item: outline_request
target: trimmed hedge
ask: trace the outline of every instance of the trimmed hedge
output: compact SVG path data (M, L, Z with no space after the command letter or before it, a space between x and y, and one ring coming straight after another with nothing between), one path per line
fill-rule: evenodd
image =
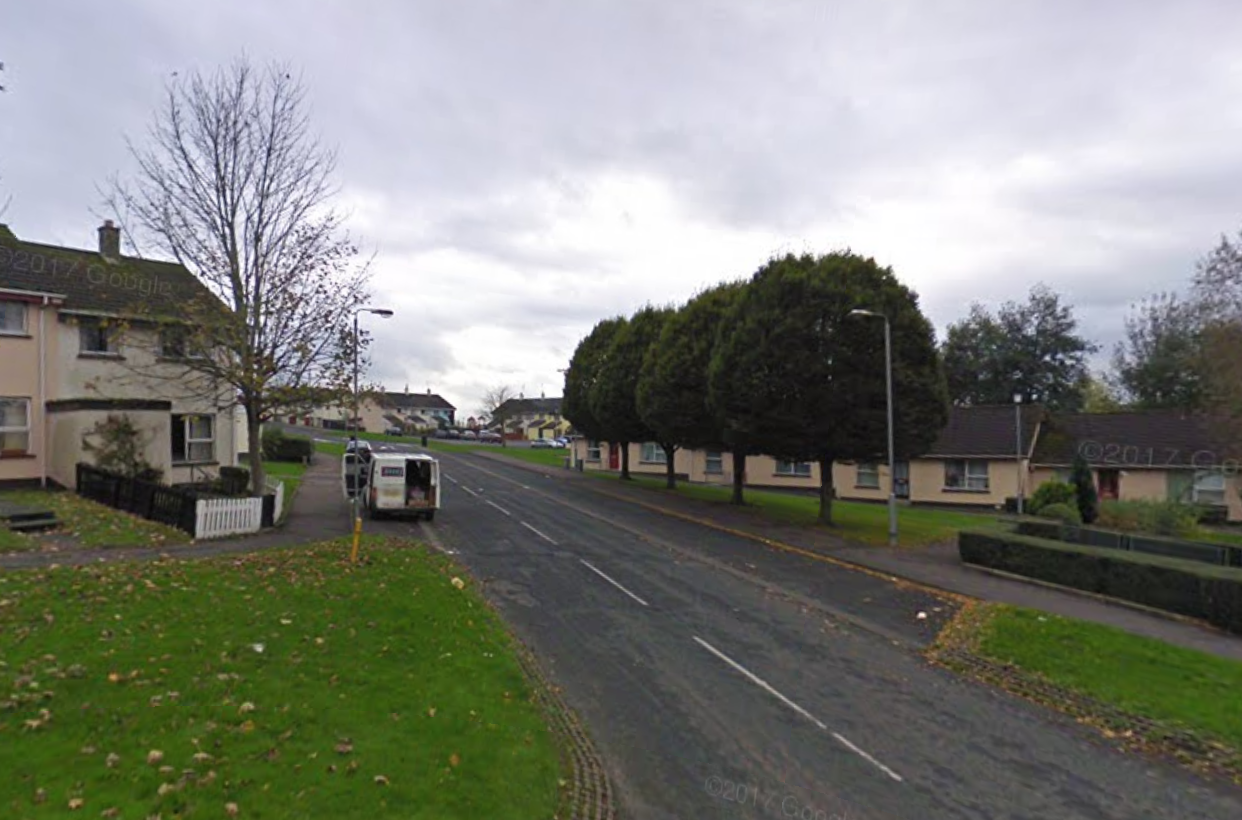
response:
M1174 558L1071 544L1008 532L965 530L959 534L959 555L964 562L1128 601L1206 621L1231 632L1242 634L1242 570L1214 566Z
M1067 503L1056 502L1043 505L1036 514L1038 517L1056 520L1069 524L1082 524L1081 515L1077 507Z
M1242 547L1216 543L1189 541L1166 537L1124 532L1067 524L1054 524L1050 522L1022 521L1016 525L1016 532L1021 535L1062 541L1067 543L1145 553L1223 566L1242 567Z
M286 436L278 427L264 431L262 439L263 459L269 461L292 462L302 462L311 458L314 451L314 445L312 439L298 436Z

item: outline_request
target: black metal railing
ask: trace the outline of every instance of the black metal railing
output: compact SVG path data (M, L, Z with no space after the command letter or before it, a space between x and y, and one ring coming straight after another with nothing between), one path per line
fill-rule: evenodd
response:
M83 497L148 519L184 530L192 535L196 535L197 511L197 496L193 493L107 471L80 462L76 467L76 492Z

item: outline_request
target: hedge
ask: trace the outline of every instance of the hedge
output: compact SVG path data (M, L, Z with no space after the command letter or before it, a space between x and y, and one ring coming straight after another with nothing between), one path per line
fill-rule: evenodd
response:
M1038 521L1020 521L1016 529L1018 534L1061 541L1068 543L1145 553L1224 566L1242 567L1242 548L1225 544L1189 541L1167 537L1135 533L1128 533L1098 528Z
M264 459L270 461L295 462L302 462L311 458L314 452L314 444L310 438L295 436L285 436L279 427L264 431L262 439L262 450Z
M1206 621L1231 632L1242 634L1242 570L1159 556L1072 544L1009 532L965 530L959 534L959 554L963 562L1019 575L1128 601Z

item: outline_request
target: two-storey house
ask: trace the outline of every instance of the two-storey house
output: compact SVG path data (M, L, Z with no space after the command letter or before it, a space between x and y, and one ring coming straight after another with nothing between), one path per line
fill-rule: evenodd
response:
M110 416L125 416L138 430L141 457L169 483L191 482L218 474L218 466L237 464L236 405L231 389L186 377L195 351L187 350L176 320L182 304L214 296L182 265L125 256L120 251L120 230L109 221L99 228L97 251L20 241L8 227L0 224L0 482L50 483L73 488L77 462L93 462L86 446L100 423Z

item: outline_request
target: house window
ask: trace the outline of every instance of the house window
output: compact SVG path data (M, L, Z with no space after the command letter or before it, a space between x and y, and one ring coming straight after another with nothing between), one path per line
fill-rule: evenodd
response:
M1225 495L1225 475L1223 471L1213 470L1202 470L1195 473L1193 489L1193 503L1217 506L1222 506L1226 504Z
M878 465L874 463L861 463L857 465L856 480L856 486L860 488L865 488L878 489L880 486Z
M705 456L705 474L723 474L723 455L721 451L706 451Z
M193 350L189 342L189 332L187 328L175 326L171 327L165 327L160 330L160 355L165 358L182 359L204 358L200 354Z
M112 340L110 330L107 326L98 320L84 320L79 324L80 342L80 353L104 354L116 352L111 344Z
M9 301L0 301L0 334L24 335L26 331L26 324L27 308L25 302Z
M0 398L0 455L22 455L29 452L30 438L30 400L23 398Z
M601 449L599 441L589 441L587 445L586 460L591 461L597 461L601 460Z
M214 417L209 415L173 415L171 435L172 447L172 462L177 463L209 462L214 460Z
M988 462L984 460L972 460L950 460L945 462L945 489L952 490L979 491L987 491L989 486Z
M651 442L646 442L641 445L640 462L647 463L667 464L666 454L663 449L658 444Z
M812 473L812 466L810 462L795 462L780 460L776 460L775 475L780 476L803 477L810 477Z

